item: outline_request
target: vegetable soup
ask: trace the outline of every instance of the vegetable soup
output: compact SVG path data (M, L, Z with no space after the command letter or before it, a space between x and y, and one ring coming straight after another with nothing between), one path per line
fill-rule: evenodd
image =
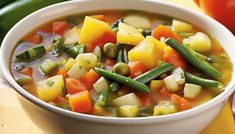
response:
M85 13L65 17L54 20L40 26L23 37L17 44L12 56L11 70L16 82L23 88L40 99L50 104L58 107L76 112L102 116L125 117L136 117L157 116L171 114L190 109L210 100L222 92L231 79L232 67L229 57L216 39L211 36L204 31L189 23L172 17L153 13L133 10L121 11L117 10L102 11Z

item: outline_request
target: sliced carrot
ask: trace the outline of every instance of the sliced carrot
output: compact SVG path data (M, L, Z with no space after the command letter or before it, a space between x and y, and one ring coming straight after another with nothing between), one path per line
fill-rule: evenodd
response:
M106 22L106 19L104 15L91 15L93 16L89 16L91 17L99 20L102 21Z
M165 26L161 24L157 26L152 32L152 36L159 40L160 40L161 37L168 38L173 38L180 42L182 42L182 40L176 33L166 26Z
M33 71L31 67L26 67L24 68L23 69L19 71L19 73L30 76L31 78L33 74Z
M89 90L87 90L74 94L70 96L69 97L69 101L72 111L77 112L83 113L87 113L91 112L92 108L92 102L90 94L88 91Z
M91 89L93 85L100 77L93 69L90 69L85 75L80 78L80 81L85 84L88 89Z
M67 92L70 94L74 94L85 90L88 88L83 83L75 79L71 78L67 78L66 81L66 86Z
M39 31L45 32L48 33L52 33L53 32L52 23L51 22L47 24L40 27L39 26Z
M175 68L180 67L185 70L187 68L187 64L185 60L180 57L178 57L175 55L171 53L165 53L163 57L163 60L166 62L171 63L174 67Z
M193 108L192 107L192 104L187 100L186 99L175 94L171 94L170 97L173 102L175 102L179 110L183 111L189 109Z
M54 101L55 103L59 105L62 104L67 104L68 102L69 101L65 98L61 96L58 96Z
M167 97L170 97L171 93L170 93L168 89L167 91L167 89L164 85L159 91L160 94Z
M34 35L30 35L30 36L25 38L24 40L27 42L35 44L37 44L41 43L42 39L42 37L38 34L32 34Z
M53 32L54 34L63 35L66 29L67 30L69 28L69 24L65 21L54 21L52 24Z
M130 71L130 77L133 78L134 78L146 72L147 71L148 71L147 67L145 66L144 62L140 61L135 61L133 62L129 62L128 64Z
M66 79L68 77L67 72L64 68L63 68L59 69L59 71L57 73L57 75L63 75L64 79Z
M134 93L138 96L137 97L141 100L143 106L151 106L153 101L152 102L152 98L151 98L150 94L141 93L139 92Z

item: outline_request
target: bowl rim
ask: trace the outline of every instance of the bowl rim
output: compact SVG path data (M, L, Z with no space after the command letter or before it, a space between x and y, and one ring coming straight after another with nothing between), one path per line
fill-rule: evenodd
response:
M191 109L184 111L172 114L159 116L141 117L130 118L114 117L107 117L78 113L67 110L62 109L51 105L45 102L34 96L26 91L15 82L10 72L9 74L10 67L7 68L5 64L6 60L5 56L5 52L7 49L7 40L10 40L12 35L14 35L14 29L21 26L24 21L28 20L37 15L50 10L54 10L58 7L65 6L76 3L84 4L91 3L89 0L78 0L76 1L71 1L63 2L46 7L39 10L29 15L20 21L8 32L3 41L0 55L0 65L2 72L4 76L11 85L18 93L29 101L42 108L50 111L54 113L73 118L81 120L96 122L102 123L125 124L137 124L150 123L154 123L158 122L159 123L171 120L176 120L192 116L203 112L206 110L211 108L222 101L226 101L231 94L232 94L235 89L235 81L233 77L232 78L233 83L229 82L228 86L227 86L225 91L221 93L211 100L205 103ZM221 24L213 19L199 12L197 12L175 4L152 0L135 0L135 2L139 3L143 2L151 4L157 4L164 7L172 8L179 11L184 12L193 16L200 16L201 20L208 21L212 23L216 27L223 30L224 35L225 34L230 38L234 37L232 33L228 30ZM94 0L91 2L106 2L109 0ZM233 72L232 76L235 76L235 71L234 73L235 68L233 66ZM133 0L127 0L124 2L133 2ZM232 40L235 42L235 39Z

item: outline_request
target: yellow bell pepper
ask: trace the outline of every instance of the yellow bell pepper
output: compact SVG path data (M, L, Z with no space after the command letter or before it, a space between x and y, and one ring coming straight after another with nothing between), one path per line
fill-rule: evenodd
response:
M136 29L135 28L128 25L124 23L119 23L119 31L117 33L117 43L122 44L134 45L138 45L143 39L144 41L144 36Z

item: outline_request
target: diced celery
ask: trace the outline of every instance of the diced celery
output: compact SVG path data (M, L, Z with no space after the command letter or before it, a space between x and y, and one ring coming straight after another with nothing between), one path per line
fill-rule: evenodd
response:
M47 75L51 74L57 70L58 66L59 65L50 59L45 59L40 66L40 70L45 74L43 75Z

